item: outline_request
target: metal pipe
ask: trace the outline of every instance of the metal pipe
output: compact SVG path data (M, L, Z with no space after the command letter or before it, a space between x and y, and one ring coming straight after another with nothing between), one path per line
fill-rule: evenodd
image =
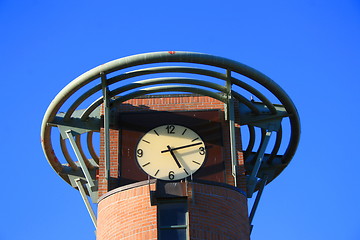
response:
M167 66L165 67L156 67L137 70L129 72L107 79L107 86L115 83L121 81L131 78L149 74L176 72L184 73L195 74L217 78L226 81L227 77L222 73L217 72L205 69L188 67L176 66ZM254 88L248 84L233 77L230 78L232 83L244 89L256 97L264 103L268 108L271 113L276 114L276 110L274 106L264 95ZM69 120L72 114L79 105L88 98L94 94L102 89L102 86L99 84L89 90L82 95L77 99L74 102L68 109L65 114L64 121Z
M70 155L67 149L65 140L63 139L61 135L60 136L60 146L63 154L70 167L74 170L78 170L79 169L77 165L74 162L70 156Z
M130 84L115 89L109 93L109 97L113 97L121 93L128 91L133 90L139 87L151 85L163 84L174 83L182 83L185 81L187 82L185 84L201 86L213 89L221 92L226 93L226 88L220 85L213 83L194 79L188 78L174 78L171 77L167 78L157 78L144 80L140 81ZM99 106L100 106L103 101L102 97L100 97L91 104L83 113L80 120L85 121L88 116ZM231 92L237 100L244 104L251 109L254 114L259 114L259 110L247 99L240 95L235 92ZM113 105L120 100L117 99L113 101Z
M89 152L93 159L98 165L99 163L99 158L94 149L93 144L93 133L92 131L87 133L87 144Z
M253 126L249 125L246 126L248 126L249 136L249 140L247 148L244 153L244 156L247 157L252 151L254 147L255 143L255 130Z
M103 71L100 73L101 79L103 96L102 99L103 99L104 113L104 142L105 162L105 176L107 180L109 180L110 174L110 126L109 120L110 122L110 113L109 98L108 94L109 90L107 86L106 80L106 76Z
M257 174L260 168L263 158L265 151L271 136L272 132L270 131L266 131L266 135L262 142L260 147L257 153L258 154L252 171L251 174L248 179L248 197L251 197L255 189L257 180Z
M267 182L268 177L266 175L261 181L259 190L256 196L253 206L251 210L251 212L249 216L249 224L252 225L252 222L256 211L261 197L263 192L263 190Z
M88 212L95 227L96 230L97 226L97 220L94 212L91 206L86 194L80 178L78 178L74 180L80 192L82 198L84 202Z
M78 147L80 153L88 169L94 169L94 167L87 158L82 148L80 135L76 135L75 137L75 141Z
M268 164L272 164L273 159L275 158L280 148L282 140L282 128L280 124L280 127L278 131L276 133L276 138L275 143L273 149L268 158L267 161Z
M141 96L153 93L162 92L189 92L196 93L212 97L221 101L225 101L223 95L222 97L219 93L213 92L203 89L191 87L187 87L178 85L172 85L171 87L167 86L152 87L138 90L125 95L119 97L112 101L112 104L115 105L119 103L135 97ZM81 116L81 118L83 121L87 119L90 114L101 104L101 99L103 98L100 98L95 101L85 110Z
M230 151L231 162L232 168L231 168L233 179L234 177L234 186L237 187L237 156L235 138L235 121L234 104L232 96L232 84L230 80L231 76L231 71L227 70L226 72L227 78L228 76L228 81L226 81L227 97L227 101L226 105L228 120L229 125Z

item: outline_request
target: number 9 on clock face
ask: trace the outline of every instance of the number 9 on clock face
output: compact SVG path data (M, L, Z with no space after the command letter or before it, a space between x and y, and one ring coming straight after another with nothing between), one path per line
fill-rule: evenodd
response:
M157 127L147 132L139 141L135 150L136 158L140 168L149 175L155 178L170 181L180 180L194 174L204 163L206 155L206 147L200 136L194 131L184 126L169 124Z

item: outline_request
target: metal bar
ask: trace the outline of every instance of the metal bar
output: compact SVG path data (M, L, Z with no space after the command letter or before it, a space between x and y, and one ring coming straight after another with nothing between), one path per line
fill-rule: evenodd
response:
M260 113L260 112L250 100L246 98L242 95L236 92L237 91L232 91L232 98L235 98L238 102L242 103L246 106L251 110L252 114L259 115Z
M208 76L224 80L227 78L225 74L205 69L188 67L180 66L164 66L160 67L147 68L128 72L123 74L107 79L107 86L127 79L148 74L163 73L171 72L190 73ZM270 111L271 113L276 114L276 110L274 106L266 97L253 87L231 76L231 82L236 85L244 89L256 97L264 103ZM97 85L86 92L77 99L74 102L65 113L64 120L66 121L70 120L72 114L79 105L88 98L98 91L102 89L102 85ZM184 81L187 82L187 80Z
M71 158L66 146L65 140L63 139L61 135L60 136L60 146L63 154L66 160L71 168L76 171L76 170L80 169L78 167Z
M254 147L255 143L255 139L256 135L255 134L255 130L253 126L249 125L247 125L249 133L249 140L248 145L244 153L245 158L248 154L249 156L252 151Z
M205 96L209 96L223 102L226 102L226 98L224 97L220 94L216 92L210 91L204 89L181 85L173 85L171 86L163 86L151 87L142 89L120 96L112 101L113 104L117 104L135 97L141 96L153 93L162 92L186 92L197 93ZM93 111L101 104L103 98L99 98L92 103L83 113L81 117L82 120L86 120L87 118L91 113Z
M184 78L168 77L166 78L156 78L143 80L139 81L114 89L108 93L108 97L113 97L120 94L142 87L152 85L164 84L173 83L181 83L183 82L189 85L196 85L205 87L213 89L217 91L224 92L225 94L226 88L220 85L214 83L188 78ZM88 115L100 105L104 102L103 97L100 97L93 102L83 113L82 120L85 121ZM114 105L118 100L117 98L113 101ZM249 103L243 103L250 108ZM251 110L255 111L258 109L254 108ZM150 88L153 89L155 88Z
M267 158L267 163L272 164L272 162L276 156L280 148L282 140L282 128L281 125L279 129L276 133L276 138L275 142L274 147L268 159Z
M87 144L89 152L93 159L98 165L99 163L99 159L94 149L93 144L93 132L88 132L87 135Z
M268 178L269 177L265 176L264 179L261 180L261 184L259 190L257 194L252 208L249 216L249 224L251 225L253 219L258 205L264 188L267 182Z
M227 113L229 125L230 148L230 149L232 168L232 175L234 179L234 186L237 187L237 154L236 150L235 133L235 119L234 106L234 102L232 96L231 70L227 70L226 73L227 79L226 83L227 93Z
M261 165L265 151L270 139L272 132L273 131L266 130L265 136L261 145L258 151L258 155L255 162L254 167L250 176L249 175L248 184L248 197L252 197L252 195L255 189L257 182L257 177L256 177Z
M210 82L190 78L168 77L164 77L160 78L155 78L138 81L118 88L113 89L111 92L108 92L108 98L113 97L119 94L145 86L163 84L176 83L180 83L184 84L201 86L213 89L214 90L226 93L227 90L226 87ZM253 103L241 95L235 92L232 92L233 97L246 106L256 115L260 114L259 110L252 104ZM100 105L105 102L104 101L103 97L100 97L94 101L83 113L81 117L81 121L86 121L88 115ZM231 84L230 76L227 82ZM115 103L120 100L116 99L112 102ZM150 89L155 89L153 88L147 88Z
M110 145L109 147L110 141L110 132L109 128L110 112L109 101L108 94L109 90L106 83L106 76L103 71L100 73L102 85L103 98L104 110L104 145L105 151L104 149L105 155L105 176L107 180L109 179L110 175Z
M228 105L229 111L228 109L229 115L229 123L230 143L231 156L232 168L232 174L234 178L235 185L233 186L237 187L237 163L237 153L236 148L235 126L234 106L233 99L229 99L229 103Z
M88 183L90 187L91 187L95 186L91 176L87 167L84 161L76 143L74 139L74 137L71 130L67 130L66 133L77 158L80 164L82 172L83 172Z
M80 135L76 135L75 137L75 141L78 147L80 153L88 169L94 169L94 167L87 158L82 148Z
M82 198L85 204L89 214L96 229L97 227L97 220L94 212L91 206L86 194L80 178L76 179L75 178L75 182L80 192Z

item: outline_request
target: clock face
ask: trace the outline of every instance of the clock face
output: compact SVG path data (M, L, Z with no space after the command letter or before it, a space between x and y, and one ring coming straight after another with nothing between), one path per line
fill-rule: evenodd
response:
M206 154L205 145L200 136L192 130L186 127L178 125L162 125L151 130L142 137L138 143L136 150L137 161L140 167L149 175L155 178L171 181L182 179L193 174L201 167L204 162Z

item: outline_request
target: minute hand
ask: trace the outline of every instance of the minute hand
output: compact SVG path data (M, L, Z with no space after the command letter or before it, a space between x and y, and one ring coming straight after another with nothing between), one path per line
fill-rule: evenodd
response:
M202 143L203 142L199 142L197 143L191 144L178 147L170 149L172 150L172 151L181 149L190 147L198 145L201 145ZM169 152L170 150L168 149L166 150L161 151L161 153Z

